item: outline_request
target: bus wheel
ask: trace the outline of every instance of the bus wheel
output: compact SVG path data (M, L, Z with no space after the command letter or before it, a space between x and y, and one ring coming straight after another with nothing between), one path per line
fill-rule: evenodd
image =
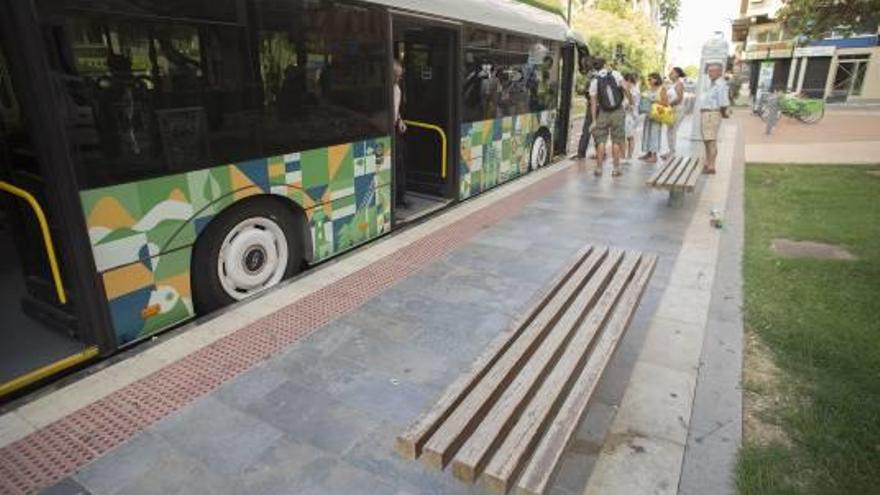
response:
M192 274L194 303L197 311L202 314L210 312L263 291L298 272L302 264L303 250L296 237L298 220L294 213L276 198L254 198L233 206L211 222L199 238L194 251Z
M549 139L546 133L539 131L535 134L530 153L530 160L529 164L531 171L548 164L550 155L549 150Z

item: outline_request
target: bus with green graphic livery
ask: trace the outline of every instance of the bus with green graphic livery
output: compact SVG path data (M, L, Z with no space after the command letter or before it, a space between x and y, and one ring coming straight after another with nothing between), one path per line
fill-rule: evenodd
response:
M407 223L543 167L565 152L575 66L585 66L587 48L570 32L560 14L515 0L184 0L11 0L0 5L0 258L1 324L0 397L91 358L104 356L140 340L266 290L307 268L386 234ZM401 88L400 113L407 131L396 132L394 86ZM396 84L395 61L404 71Z

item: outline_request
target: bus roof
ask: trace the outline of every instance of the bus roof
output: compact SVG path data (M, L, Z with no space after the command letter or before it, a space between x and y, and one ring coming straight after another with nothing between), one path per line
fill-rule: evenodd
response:
M567 41L568 27L560 15L514 0L367 0L371 2L417 13L428 14L450 19L529 34L552 40Z

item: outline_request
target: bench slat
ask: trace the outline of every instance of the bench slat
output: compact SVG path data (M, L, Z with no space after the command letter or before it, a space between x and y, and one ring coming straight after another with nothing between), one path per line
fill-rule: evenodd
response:
M671 167L676 157L674 156L668 159L655 173L647 182L648 185L657 186L660 179L664 174L668 172L669 167Z
M615 312L574 385L566 397L565 401L536 448L517 483L516 494L521 495L539 495L545 493L564 450L577 427L604 370L618 345L632 317L656 265L657 260L656 256L646 255L639 267L636 275L623 294Z
M667 189L672 190L678 190L679 186L678 185L682 178L687 176L689 172L690 158L684 157L681 162L679 167L675 174L669 178L666 185Z
M523 317L519 318L491 342L471 367L470 371L462 375L446 389L443 395L433 407L420 417L403 433L396 438L396 449L399 454L408 459L416 459L421 453L423 445L462 400L521 333L557 294L559 290L577 270L594 250L590 245L581 249L545 289L533 301L523 313Z
M670 160L674 160L675 164L673 168L672 166L668 172L669 173L664 174L659 181L657 186L663 188L668 188L669 184L671 178L676 177L680 172L681 167L684 157L675 156Z
M495 404L490 409L474 432L453 458L452 470L455 476L465 481L474 481L489 458L489 454L496 445L503 440L504 436L520 413L528 404L536 388L550 371L559 355L563 353L573 333L577 329L585 314L594 308L605 294L609 294L612 290L609 286L623 258L623 251L615 251L606 258L597 272L590 279L532 356L519 371L515 378Z
M702 169L700 166L701 158L694 158L693 171L686 181L684 185L686 190L690 192L694 190L697 181L702 174Z
M629 252L620 265L607 289L603 292L599 301L584 320L575 330L575 335L565 347L564 353L554 366L551 373L541 385L529 404L494 455L484 471L482 481L495 493L506 493L526 458L541 438L541 434L551 419L553 414L564 401L567 389L571 387L590 356L603 326L609 319L609 315L617 310L617 304L626 287L632 280L641 259L641 254Z
M690 177L693 172L694 168L694 158L688 158L681 174L676 180L672 187L678 190L684 190L686 182Z
M441 469L448 463L451 457L477 425L486 411L511 381L515 371L527 360L549 330L565 310L570 300L586 282L589 277L608 253L608 248L593 251L540 313L535 317L521 334L492 365L489 370L460 402L424 444L421 458L426 464Z

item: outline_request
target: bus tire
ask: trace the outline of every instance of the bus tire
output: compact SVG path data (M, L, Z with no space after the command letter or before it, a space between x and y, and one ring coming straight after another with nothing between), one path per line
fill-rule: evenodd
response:
M194 306L197 314L206 314L261 292L298 273L303 265L303 244L296 234L302 230L297 227L302 218L281 199L270 197L256 197L234 204L212 220L199 237L193 250L191 276Z
M531 147L529 155L529 168L531 171L549 164L550 156L550 134L544 129L540 129L535 134Z

